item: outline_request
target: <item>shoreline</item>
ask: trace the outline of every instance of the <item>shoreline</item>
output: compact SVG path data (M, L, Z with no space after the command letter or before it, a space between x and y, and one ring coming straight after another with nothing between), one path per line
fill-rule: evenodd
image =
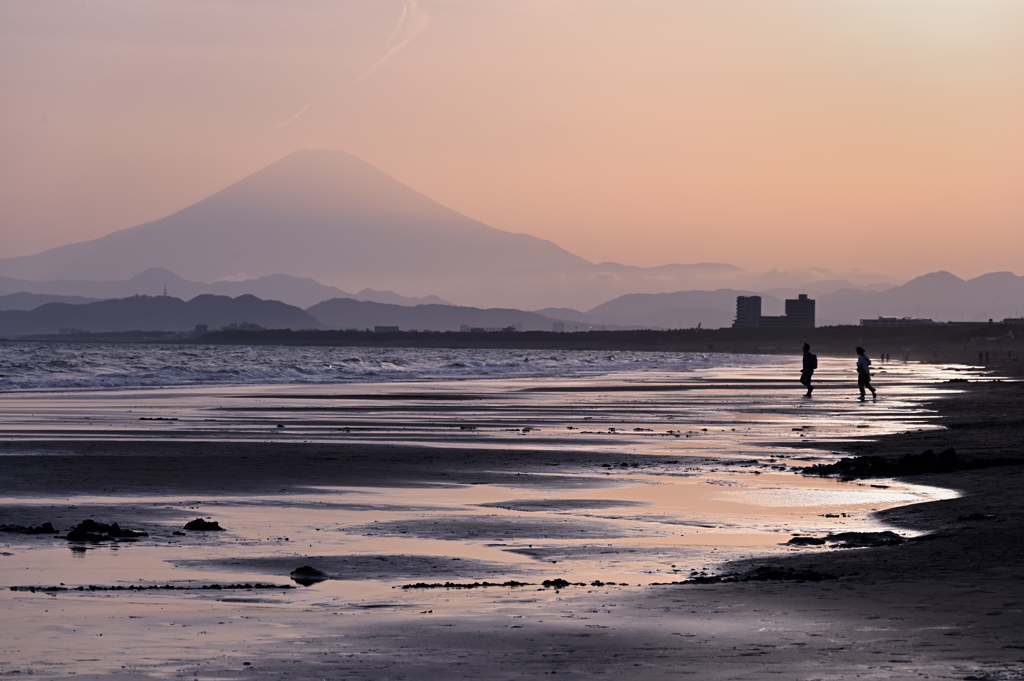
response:
M823 357L851 357L855 346L864 345L872 356L884 352L896 360L909 359L926 362L955 362L995 367L1019 362L1024 346L1024 332L1019 324L991 322L948 322L925 326L900 327L826 326L803 328L751 328L628 330L476 332L399 331L395 332L309 330L216 331L195 338L164 332L139 331L50 335L8 339L0 339L0 343L79 343L260 346L446 349L497 349L509 350L674 352L779 355L799 355L804 342L811 343L813 351Z

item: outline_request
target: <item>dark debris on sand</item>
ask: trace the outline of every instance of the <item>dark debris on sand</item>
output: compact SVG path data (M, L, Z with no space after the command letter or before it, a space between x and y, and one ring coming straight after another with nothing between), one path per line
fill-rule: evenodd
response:
M187 522L183 529L195 531L224 531L217 521L208 521L201 518L195 518L197 519Z
M501 587L512 588L533 585L530 583L520 582L513 580L501 583L482 582L462 583L449 582L441 583L427 583L421 582L413 584L402 585L401 589L433 589L437 588L454 589L468 589L494 587Z
M99 523L91 519L87 519L70 531L64 538L70 541L84 541L93 542L112 541L142 537L149 537L148 533L120 528L117 522L111 524Z
M304 565L291 571L288 576L302 586L308 586L332 579L330 575L320 570L308 565Z
M744 573L727 573L719 575L702 575L686 580L663 583L652 583L652 586L683 585L689 585L696 584L701 585L727 583L768 581L818 582L838 579L838 576L820 572L811 568L796 569L791 567L785 568L770 566L762 566Z
M1002 457L994 458L976 458L966 462L959 458L954 448L950 447L937 454L931 448L919 454L906 453L901 458L888 458L876 455L868 456L845 457L833 464L818 464L800 469L803 475L829 476L837 476L845 480L869 478L884 478L979 469L998 466L1021 465L1021 460Z
M55 534L59 534L59 531L54 528L51 522L46 522L38 526L30 526L8 525L4 524L0 525L0 532L21 534L28 535Z
M482 582L462 583L447 582L443 583L419 583L403 585L401 589L432 589L436 588L457 589L467 589L493 587L499 587L514 588L526 586L535 586L537 584L511 580L501 583ZM561 578L556 578L549 580L545 580L539 585L545 588L561 589L571 586L590 586L594 587L611 586L616 586L616 582L606 582L595 580L589 583L583 582L570 582Z
M835 534L830 534L822 538L814 537L796 536L790 539L786 544L796 546L809 546L830 544L834 548L858 548L900 545L907 540L893 531L881 531L879 532L847 532Z
M211 584L195 586L177 586L169 584L146 586L135 585L123 586L119 585L113 586L98 586L94 585L73 587L62 586L48 586L44 587L30 586L9 586L10 591L44 592L103 591L107 592L114 591L124 591L128 592L143 591L167 590L178 591L200 591L268 589L282 590L295 588L290 585L284 585L264 583L239 583L235 584Z

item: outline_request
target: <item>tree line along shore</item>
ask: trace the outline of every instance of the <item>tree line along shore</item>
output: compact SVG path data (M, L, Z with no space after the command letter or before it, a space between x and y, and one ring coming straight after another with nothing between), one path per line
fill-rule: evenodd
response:
M1024 351L1024 326L1001 323L959 323L907 328L880 328L857 326L834 326L800 329L719 329L629 330L565 332L528 331L452 332L289 330L227 330L210 332L194 338L175 338L163 333L137 331L48 335L22 339L35 342L164 343L191 344L325 346L470 349L697 352L798 355L806 341L819 356L839 357L852 356L855 346L864 346L871 357L877 358L884 353L890 361L956 362L977 365L995 366L1017 362Z

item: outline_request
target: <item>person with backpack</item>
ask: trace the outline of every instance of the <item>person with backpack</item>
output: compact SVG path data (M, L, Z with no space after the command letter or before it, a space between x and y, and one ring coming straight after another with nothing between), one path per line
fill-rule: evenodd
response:
M863 347L857 347L856 352L858 356L857 364L858 386L860 393L860 401L865 400L866 394L865 388L871 391L873 398L876 397L876 389L872 386L871 381L870 367L871 363Z
M806 342L803 346L803 359L802 370L800 378L800 383L806 387L807 391L804 397L810 397L814 389L811 384L812 376L817 367L817 359L816 355L810 352L810 345Z

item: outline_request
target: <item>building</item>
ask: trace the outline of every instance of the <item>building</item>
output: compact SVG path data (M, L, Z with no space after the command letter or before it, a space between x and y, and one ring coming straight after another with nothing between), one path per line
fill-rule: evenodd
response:
M864 327L884 328L928 326L937 323L930 319L914 318L906 317L902 318L889 316L881 316L876 319L860 319L860 325Z
M799 294L798 299L786 299L785 304L786 315L780 316L762 316L761 311L761 296L737 296L736 317L732 328L815 328L815 317L816 301L808 298L807 294Z
M505 327L473 327L469 325L460 325L460 332L467 333L488 333L517 332L522 330L522 324L520 323L519 323Z
M397 326L374 326L374 333L392 333L399 332L400 328Z
M244 321L240 323L231 323L221 328L221 330L228 331L261 331L266 329L260 325Z
M790 326L797 328L815 328L815 313L816 301L808 298L807 294L799 294L797 299L787 299L785 302L785 318L791 322Z
M736 318L732 328L755 328L760 325L761 315L761 296L738 296L736 304Z

